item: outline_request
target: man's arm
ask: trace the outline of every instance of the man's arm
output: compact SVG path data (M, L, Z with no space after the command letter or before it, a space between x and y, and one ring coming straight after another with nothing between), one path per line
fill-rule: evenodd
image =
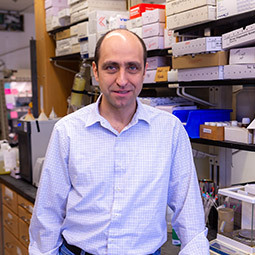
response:
M197 254L205 255L209 254L209 243L206 237L207 233L207 230L205 226L204 211L195 167L194 165L192 152L188 136L184 128L181 123L177 123L175 138L172 154L172 163L169 183L168 204L174 212L172 220L172 225L181 241L181 250L180 255L199 255Z
M70 190L70 182L68 174L68 139L63 130L59 130L58 122L52 134L46 155L37 193L35 205L29 230L30 237L29 254L32 255L41 255L39 254L55 255L59 254L58 249L62 242L61 233L61 227L66 213L65 211L68 194Z

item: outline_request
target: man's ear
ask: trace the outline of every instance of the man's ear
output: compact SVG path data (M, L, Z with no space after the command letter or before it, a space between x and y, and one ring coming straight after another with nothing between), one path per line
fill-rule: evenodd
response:
M145 77L146 71L147 71L148 63L147 61L145 65L143 77Z
M92 67L95 78L98 83L99 80L99 76L97 67L95 62L93 60L92 65Z

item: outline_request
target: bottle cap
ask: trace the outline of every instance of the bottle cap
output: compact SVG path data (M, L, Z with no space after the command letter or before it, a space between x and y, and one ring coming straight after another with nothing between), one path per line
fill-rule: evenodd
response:
M233 120L232 122L231 120L231 126L237 126L238 124L237 120Z
M246 124L244 125L250 124L250 118L246 117L244 118L242 118L242 124Z

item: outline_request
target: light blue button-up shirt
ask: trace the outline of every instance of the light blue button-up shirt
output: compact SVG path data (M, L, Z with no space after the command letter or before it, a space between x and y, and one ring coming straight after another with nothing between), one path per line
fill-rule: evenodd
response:
M180 254L185 255L209 255L203 208L189 139L181 122L174 116L168 113L143 104L138 101L137 110L130 123L119 134L99 112L99 101L68 115L57 122L53 131L47 152L30 227L30 255L37 255L41 254L56 255L61 244L63 235L67 242L93 254L106 255L137 255L150 254L156 251L167 240L166 209L167 203L174 212L172 224L181 240L182 248Z

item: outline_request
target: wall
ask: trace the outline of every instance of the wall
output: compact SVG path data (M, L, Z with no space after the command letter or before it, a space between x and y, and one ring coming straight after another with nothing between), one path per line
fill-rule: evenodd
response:
M35 28L34 13L24 13L24 32L18 32L0 31L0 39L1 43L0 52L0 58L4 61L7 68L16 70L17 69L30 69L30 56L29 41L31 37L35 38ZM13 53L8 53L13 51Z

